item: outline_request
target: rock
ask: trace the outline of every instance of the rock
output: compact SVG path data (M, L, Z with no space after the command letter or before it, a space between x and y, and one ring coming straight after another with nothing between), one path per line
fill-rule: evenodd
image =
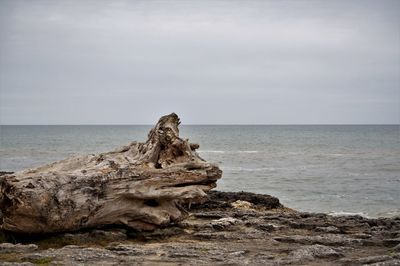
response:
M5 175L12 174L15 172L7 171L0 171L0 176Z
M198 218L209 218L213 219L218 218L223 218L227 216L227 214L223 212L219 211L212 211L208 212L201 212L195 213L192 215Z
M274 240L276 240L280 242L293 243L305 244L307 245L314 244L318 244L330 246L339 246L343 245L356 244L362 242L358 239L355 239L340 235L336 235L312 236L292 235L290 236L282 236L274 237Z
M165 227L156 229L152 231L148 231L142 232L134 231L128 232L128 236L132 238L139 237L144 239L145 240L153 240L151 239L159 240L178 235L180 235L184 234L184 230L182 228L175 226L168 226L170 227Z
M123 241L127 239L127 234L126 230L122 229L117 229L101 230L94 230L87 232L78 232L72 233L56 234L49 238L47 242L52 243L50 242L59 243L61 247L67 244L74 244L78 245L87 243L88 242L100 242L105 243L103 242Z
M230 256L242 256L247 253L249 252L247 251L241 250L243 251L237 251L229 253Z
M316 231L320 232L329 233L340 233L340 231L337 227L333 226L328 226L326 227L316 227Z
M30 262L0 262L0 265L3 266L34 266L36 265Z
M104 230L94 230L90 232L89 236L91 237L103 239L110 241L121 241L127 239L127 234L126 230L121 229L119 230L112 230L108 231Z
M316 228L316 225L311 223L306 222L302 222L290 221L289 224L290 227L297 229L305 229L312 230Z
M372 266L391 266L400 265L400 259L394 259L392 260L391 260L380 262L369 264L367 265Z
M261 230L263 231L270 232L276 229L276 226L275 225L266 223L267 224L258 224L256 227L256 228Z
M289 256L291 260L301 261L306 260L312 260L316 258L335 258L343 256L343 254L329 247L323 245L315 244L317 245L313 245L300 248L290 253Z
M28 245L21 244L3 243L1 244L0 245L0 253L20 253L33 251L38 249L38 246L34 244L26 244Z
M231 226L239 222L238 221L238 220L234 218L230 217L226 217L228 218L222 218L217 220L213 220L211 223L211 226L215 229L221 230Z
M238 234L226 233L228 232L224 231L222 232L202 232L194 233L193 236L195 239L208 240L212 240L225 241L229 240L233 241L234 240L238 240L242 239L242 236Z
M391 239L384 239L383 242L386 246L395 246L399 244L400 244L400 238L395 238Z
M138 247L131 245L121 244L117 243L119 244L111 244L105 248L119 255L130 256L138 256L149 255L149 253Z
M379 262L390 260L392 259L392 257L387 255L382 255L378 256L373 256L357 259L357 263L358 262L362 264L369 264Z
M393 259L394 258L388 255L380 255L378 256L371 256L359 258L353 259L355 258L349 259L341 259L340 261L344 263L363 264L370 264L379 262L388 261Z
M252 203L251 203L247 201L238 200L236 201L232 203L231 202L232 207L240 209L251 209L253 207Z
M63 265L115 265L115 263L118 259L118 256L112 252L106 249L102 248L85 247L72 245L68 245L60 249L51 249L45 250L41 255L53 258L57 260L63 259ZM61 263L56 263L57 265Z
M368 239L372 237L372 235L363 233L358 233L351 235L355 238L364 239Z
M222 176L222 171L216 166L205 162L195 151L196 146L180 138L178 127L180 123L178 116L174 113L160 118L156 126L151 130L145 143L134 142L117 150L96 155L89 155L71 158L33 169L2 175L0 179L0 209L3 215L0 228L8 231L22 233L44 233L74 231L85 228L116 224L121 224L137 230L150 230L167 225L182 218L187 213L180 205L203 202L207 192L216 186L216 181Z
M203 204L198 206L199 208L204 209L208 207L207 204L211 206L211 208L227 208L231 207L231 203L239 200L249 202L255 206L259 207L263 207L267 209L271 209L283 207L280 203L278 198L267 195L245 192L230 192L212 191L208 192L208 201L204 202Z
M369 219L360 217L334 217L329 215L297 212L280 207L271 209L253 204L254 209L235 208L230 204L240 199L231 194L228 206L217 205L213 208L206 204L204 209L198 202L191 213L175 223L149 231L138 231L126 228L108 226L101 229L95 228L69 233L51 234L47 240L45 235L38 235L39 241L31 240L40 247L30 251L0 253L0 265L4 265L3 261L19 265L24 262L33 264L66 265L230 265L371 265L399 265L400 254L395 250L397 245L393 245L394 239L399 238L400 226L400 219L376 219L376 226L369 226ZM15 242L23 239L25 243L29 240L25 234L22 239L14 238ZM383 241L389 239L389 245L384 245ZM117 241L112 243L107 241Z

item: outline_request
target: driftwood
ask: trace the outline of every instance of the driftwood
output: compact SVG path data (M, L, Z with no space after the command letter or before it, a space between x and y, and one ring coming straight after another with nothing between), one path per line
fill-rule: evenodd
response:
M195 151L198 146L180 138L178 127L180 122L178 116L172 112L172 114L161 117L156 126L149 132L148 139L145 143L134 142L115 151L99 154L71 158L40 167L0 176L0 223L3 230L21 233L44 233L79 230L83 228L96 227L113 224L121 224L139 230L151 230L182 218L186 214L181 204L201 201L209 190L216 186L216 181L222 176L222 171L216 166L205 162Z

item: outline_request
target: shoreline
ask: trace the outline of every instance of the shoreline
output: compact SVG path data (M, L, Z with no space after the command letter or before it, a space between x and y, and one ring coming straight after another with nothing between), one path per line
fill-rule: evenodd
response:
M333 216L321 213L300 212L283 206L276 197L246 192L232 192L210 191L206 202L189 206L182 206L187 212L186 217L168 226L147 232L138 232L122 227L108 227L26 238L23 236L13 237L14 243L0 243L0 265L49 265L203 265L207 264L218 265L322 265L397 265L400 261L400 218L366 218L359 216Z

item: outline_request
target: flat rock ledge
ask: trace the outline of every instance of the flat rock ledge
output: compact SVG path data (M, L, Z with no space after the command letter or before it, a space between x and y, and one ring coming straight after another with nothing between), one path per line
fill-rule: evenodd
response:
M359 216L331 216L326 214L299 212L282 206L278 199L270 196L243 192L229 192L209 191L207 200L201 204L187 204L182 207L189 213L185 218L169 225L152 231L138 231L128 227L106 227L75 232L44 235L13 235L2 233L3 242L11 242L0 244L0 265L400 265L400 218L386 218L370 219Z

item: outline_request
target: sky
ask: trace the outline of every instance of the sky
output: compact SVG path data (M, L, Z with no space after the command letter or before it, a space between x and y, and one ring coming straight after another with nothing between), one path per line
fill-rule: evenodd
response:
M152 124L162 115L175 112L180 116L183 124L400 124L400 1L377 0L295 1L240 1L234 0L188 1L117 1L40 1L0 0L0 124Z

